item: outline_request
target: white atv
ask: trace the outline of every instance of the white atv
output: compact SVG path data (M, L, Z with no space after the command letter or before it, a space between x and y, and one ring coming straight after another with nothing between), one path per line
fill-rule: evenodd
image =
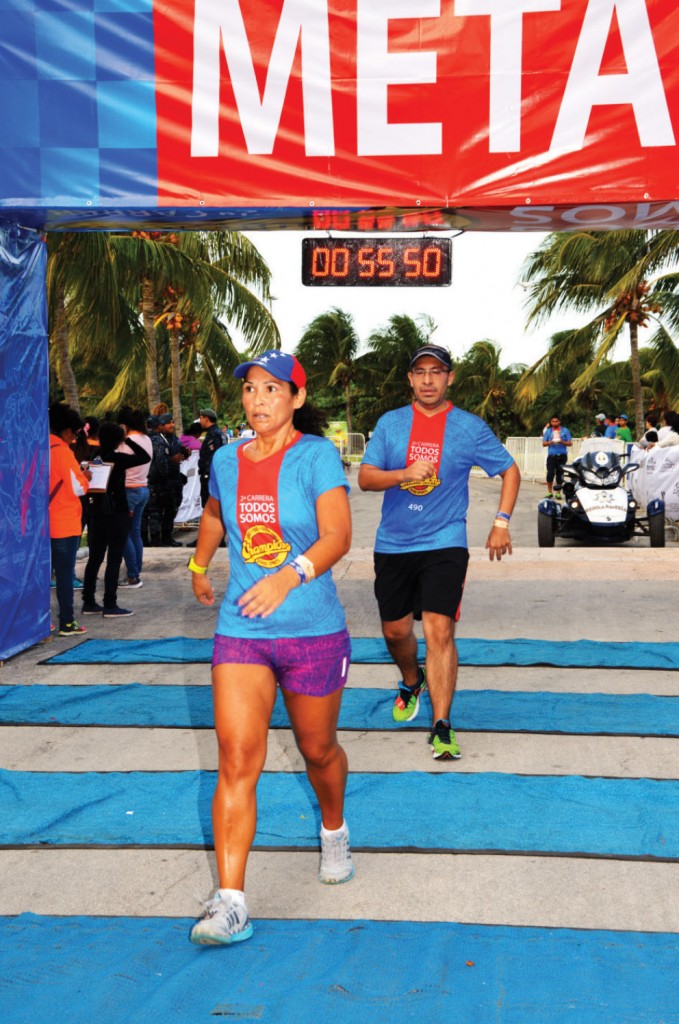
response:
M639 467L636 463L629 463L623 467L615 451L590 451L570 465L564 467L563 503L549 498L540 502L538 508L538 543L540 547L554 547L556 536L590 542L618 544L629 540L633 536L649 536L651 547L662 547L665 543L665 506L661 499L653 499L648 505L645 516L638 516L638 504L625 486L625 477Z

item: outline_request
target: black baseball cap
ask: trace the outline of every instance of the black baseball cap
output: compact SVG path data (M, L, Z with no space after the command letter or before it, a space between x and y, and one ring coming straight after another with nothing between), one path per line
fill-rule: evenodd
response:
M417 360L426 356L430 356L436 359L444 365L448 371L452 371L452 362L450 354L447 350L442 347L435 345L425 345L416 350L410 359L409 368L412 369Z

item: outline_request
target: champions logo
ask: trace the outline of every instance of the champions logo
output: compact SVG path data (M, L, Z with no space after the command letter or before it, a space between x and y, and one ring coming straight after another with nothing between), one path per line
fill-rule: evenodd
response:
M413 496L425 496L432 492L434 488L439 486L441 481L436 474L422 480L416 481L405 481L399 485L401 490L409 491Z
M284 542L279 534L270 527L260 523L249 528L244 535L241 554L245 563L254 563L264 568L276 568L284 561L292 546Z

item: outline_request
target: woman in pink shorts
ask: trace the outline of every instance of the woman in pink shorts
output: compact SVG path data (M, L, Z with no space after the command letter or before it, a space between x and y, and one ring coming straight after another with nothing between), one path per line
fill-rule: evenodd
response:
M256 831L256 785L265 764L269 724L279 685L321 814L321 856L318 880L329 885L348 881L354 873L343 809L348 760L337 739L337 721L350 659L350 641L330 570L351 546L351 523L345 475L336 447L322 436L308 406L305 410L306 376L295 356L272 350L235 368L234 376L243 381L243 407L256 437L218 449L212 461L208 499L203 512L195 553L189 564L195 596L202 605L211 606L215 599L208 573L209 564L226 531L229 543L230 573L227 591L218 614L212 673L215 724L219 748L218 780L213 802L213 829L220 886L189 933L196 944L230 944L252 936L244 892L246 864Z

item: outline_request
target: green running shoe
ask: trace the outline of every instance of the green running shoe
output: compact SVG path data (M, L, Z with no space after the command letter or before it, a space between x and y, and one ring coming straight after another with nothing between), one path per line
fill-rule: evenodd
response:
M419 697L426 688L426 680L424 670L420 668L418 682L412 690L404 686L399 687L399 691L394 703L392 711L394 721L400 724L411 721L417 716L419 709Z
M433 758L437 760L446 760L459 759L461 756L461 751L457 743L455 733L448 722L439 719L436 723L429 737L429 742L431 746Z

